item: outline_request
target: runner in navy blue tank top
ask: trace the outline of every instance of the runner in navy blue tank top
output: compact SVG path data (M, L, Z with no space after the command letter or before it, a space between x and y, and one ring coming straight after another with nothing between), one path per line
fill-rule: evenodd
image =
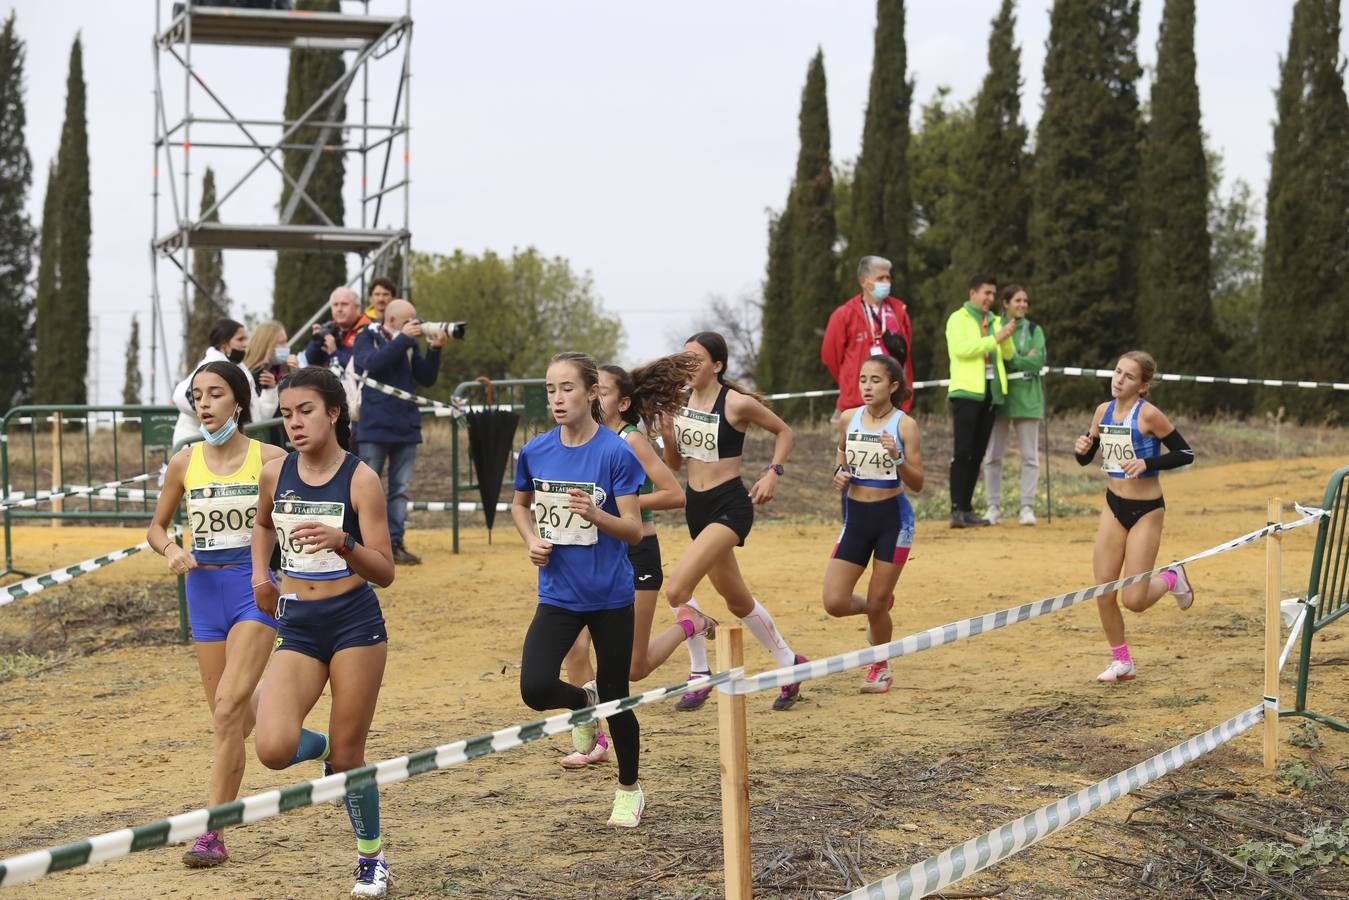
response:
M667 602L676 607L684 604L700 610L692 593L705 574L731 610L782 668L807 659L795 653L779 632L769 612L755 598L743 580L734 552L737 546L743 546L753 523L753 505L771 502L793 443L793 430L754 395L726 378L728 353L724 338L712 331L693 334L683 349L698 356L703 364L693 378L687 405L675 416L661 419L665 461L676 471L688 464L686 519L693 542L675 566L666 584ZM757 480L747 490L741 476L745 430L753 423L775 436L772 461L759 472ZM694 636L687 641L693 674L706 674L709 669L705 636ZM772 708L788 710L799 698L799 684L782 686ZM711 689L687 692L676 705L681 710L696 710L704 704Z
M531 440L520 452L515 470L512 520L526 547L530 562L538 567L538 604L523 646L520 682L522 700L534 710L577 709L627 696L633 641L633 570L626 551L642 538L638 493L646 477L642 466L622 438L601 424L597 367L590 357L577 353L561 353L549 364L545 384L550 408L558 427ZM619 783L609 824L621 827L637 827L644 811L644 796L638 782L639 726L632 710L607 718L619 765ZM578 688L559 679L559 668L582 628L588 628L597 654L597 686ZM573 745L578 753L589 753L595 746L599 726L593 722L573 728Z
M328 684L332 695L325 774L364 767L366 740L376 705L387 656L387 635L379 603L370 583L386 588L395 578L384 493L377 475L349 451L350 421L341 382L329 370L310 366L285 378L279 386L280 410L294 453L264 466L252 546L254 602L278 620L277 650L263 683L258 712L256 748L259 760L276 770L306 758L303 722ZM391 879L382 849L377 786L349 790L344 800L357 844L355 896L384 897ZM268 560L279 540L283 575L279 588L269 579Z
M1076 439L1075 454L1080 465L1088 465L1100 449L1103 469L1108 477L1105 506L1099 520L1093 556L1093 571L1098 584L1154 569L1166 511L1158 472L1191 464L1195 454L1166 416L1146 398L1157 365L1150 354L1131 350L1118 360L1111 381L1111 400L1098 406L1088 431ZM1176 565L1147 580L1097 597L1099 617L1112 652L1112 661L1096 680L1106 683L1130 681L1136 677L1136 667L1125 639L1125 624L1119 605L1141 614L1170 591L1183 611L1191 607L1195 592L1183 565Z

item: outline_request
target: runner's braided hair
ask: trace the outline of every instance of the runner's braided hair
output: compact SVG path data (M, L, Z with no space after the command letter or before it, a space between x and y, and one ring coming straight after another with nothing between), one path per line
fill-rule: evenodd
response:
M623 420L632 425L644 424L649 428L656 415L674 415L683 404L687 393L688 384L700 365L698 357L694 353L684 352L659 358L630 372L616 365L607 365L600 367L615 378L621 399L625 398L631 401L629 407L621 413Z
M339 415L335 423L337 442L342 449L349 451L351 442L351 420L344 387L336 374L327 368L316 366L306 366L288 375L278 384L278 395L288 389L309 389L318 393L324 404L326 409L339 409Z

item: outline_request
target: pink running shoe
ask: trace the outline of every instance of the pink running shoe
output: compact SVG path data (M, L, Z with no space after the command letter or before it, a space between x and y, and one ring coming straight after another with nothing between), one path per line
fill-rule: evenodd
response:
M703 636L714 640L716 627L719 623L711 617L694 608L682 604L677 610L675 618L677 622L690 621L693 627L693 632L689 637Z
M222 839L219 831L209 831L197 838L192 848L183 855L183 862L187 867L196 868L204 868L217 866L228 860L228 853Z
M860 689L861 693L883 693L889 691L892 681L892 677L886 661L871 664L868 668L862 685Z
M774 700L773 709L779 711L789 710L800 696L800 683L793 683L782 687L778 697ZM798 653L794 658L794 664L798 665L809 661L806 657Z
M564 768L573 770L583 769L591 765L603 764L609 760L610 750L606 734L601 730L598 734L595 746L589 753L574 752L562 758L559 764Z
M681 711L694 711L700 709L706 702L712 691L711 687L687 691L676 704L675 709ZM709 675L711 672L691 672L689 680L701 675Z

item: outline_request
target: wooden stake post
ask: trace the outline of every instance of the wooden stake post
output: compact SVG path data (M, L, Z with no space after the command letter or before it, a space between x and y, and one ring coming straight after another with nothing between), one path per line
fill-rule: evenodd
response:
M1266 703L1263 726L1263 763L1267 770L1275 770L1278 760L1278 739L1279 717L1278 713L1279 679L1281 564L1281 533L1276 532L1267 536L1265 600L1264 693ZM1282 517L1282 506L1279 498L1272 498L1268 503L1267 518L1269 524L1280 522Z
M749 900L752 896L752 884L745 696L718 691L719 740L720 754L725 896L729 900ZM724 670L743 666L743 629L736 624L717 627L716 645L718 666Z

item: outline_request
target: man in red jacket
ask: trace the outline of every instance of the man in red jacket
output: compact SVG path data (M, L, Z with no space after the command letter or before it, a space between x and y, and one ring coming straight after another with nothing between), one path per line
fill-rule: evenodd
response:
M870 356L883 354L893 356L903 365L908 383L912 387L913 373L911 357L912 326L904 301L890 295L892 263L878 256L865 256L859 261L858 276L861 292L837 308L830 316L821 347L821 359L840 389L835 412L862 406L858 382L861 363ZM911 397L900 407L907 413L912 407Z

